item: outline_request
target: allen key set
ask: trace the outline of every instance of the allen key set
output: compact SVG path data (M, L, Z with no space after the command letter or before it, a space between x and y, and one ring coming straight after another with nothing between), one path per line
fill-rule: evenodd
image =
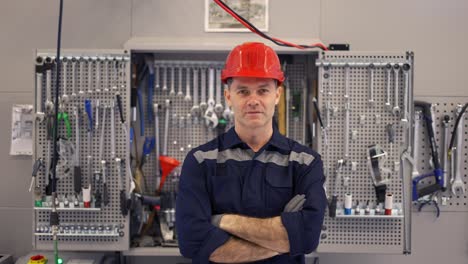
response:
M129 95L129 75L130 56L124 52L110 52L99 53L81 53L67 52L58 59L51 53L38 51L35 66L35 88L34 163L30 190L34 195L35 248L50 248L52 239L48 227L49 215L52 205L51 171L55 164L57 168L56 190L58 195L55 205L63 222L72 224L61 224L59 236L62 241L61 248L91 250L100 242L112 242L99 248L119 249L128 249L128 234L124 231L128 223L127 211L123 206L130 197L131 174L126 165L129 155L129 146L120 142L128 142L129 134L127 122L129 115L127 103ZM59 89L59 102L53 102L57 88L52 80L56 78L56 63L62 66ZM52 140L57 140L58 148L58 163L53 164ZM69 241L66 237L78 237L78 232L71 231L89 227L90 232L79 232L79 238ZM55 118L58 122L58 134L54 139L53 130ZM54 116L55 103L59 104L59 114ZM118 230L113 227L118 225Z
M326 252L328 247L347 251L352 249L370 252L382 252L377 243L383 241L386 246L385 252L410 253L410 237L411 171L412 153L411 149L412 141L411 125L413 113L413 53L400 54L374 54L354 52L322 52L316 62L319 72L319 84L318 97L319 107L324 123L318 134L319 146L318 150L324 160L325 186L329 200L328 212L325 218L320 248ZM381 221L387 221L384 226Z

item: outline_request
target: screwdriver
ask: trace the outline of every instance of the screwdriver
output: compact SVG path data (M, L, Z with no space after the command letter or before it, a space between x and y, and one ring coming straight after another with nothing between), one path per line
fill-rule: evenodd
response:
M395 135L395 129L393 124L387 124L386 128L388 137L388 141L390 145L390 157L393 157L393 146Z

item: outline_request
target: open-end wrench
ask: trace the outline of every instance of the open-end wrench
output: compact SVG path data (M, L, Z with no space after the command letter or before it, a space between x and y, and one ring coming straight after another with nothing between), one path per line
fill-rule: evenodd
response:
M200 105L200 109L201 113L203 113L205 112L207 108L206 95L206 68L201 68L200 72L201 74L201 92Z
M164 134L164 138L162 154L165 156L167 156L168 151L167 153L168 134L170 117L170 109L171 101L169 100L165 100L165 121Z
M163 91L167 91L168 90L167 83L167 75L168 67L167 67L164 65L161 66L163 73L163 80L162 89Z
M80 126L79 111L78 107L74 106L73 109L73 114L75 118L75 141L74 164L74 170L73 183L75 193L78 194L81 192L81 187L82 189L81 183L82 179L81 178L80 155L80 148L81 144L80 139Z
M457 108L457 112L461 115L460 122L458 125L457 130L456 138L457 142L456 151L452 151L452 156L455 152L455 156L451 159L456 161L451 163L454 169L455 167L454 174L454 179L452 183L452 187L451 187L453 195L465 194L465 188L464 183L462 179L463 163L463 145L464 139L463 141L464 132L463 134L464 122L464 117L465 113L461 113L461 104Z
M106 83L104 85L104 92L109 92L111 84L110 69L110 59L108 58L104 58L104 65L106 77Z
M154 191L159 185L160 181L160 166L159 162L160 150L160 143L159 122L159 106L156 102L154 105L153 103L154 113L154 120L155 136L154 134L155 140L155 153L156 157L155 162L156 182L154 187Z
M67 93L67 74L68 58L64 57L63 56L62 63L63 68L62 75L63 87L63 91L61 99L61 103L64 104L68 103L70 98L69 97Z
M36 88L35 109L35 118L40 122L44 121L45 117L44 109L43 106L42 102L43 98L43 71L36 71ZM43 65L43 61L42 57L38 57L36 61L37 66Z
M399 74L400 68L398 64L397 63L393 65L394 79L394 101L393 114L397 116L400 114L399 99Z
M93 74L92 76L93 70L93 58L90 57L88 60L88 85L87 89L88 88L87 92L88 94L92 94L93 78Z
M100 103L100 99L96 99L95 103L96 103L95 120L95 129L97 130L99 128L99 124L100 110L101 106Z
M111 75L112 81L111 80L112 86L112 90L115 92L113 93L117 92L118 88L118 84L119 78L118 73L119 75L118 66L117 58L114 57L112 60L112 64L111 67L112 71Z
M216 69L216 103L214 107L214 111L218 114L222 114L223 111L223 107L221 103L221 99L222 89L223 85L221 79L221 69Z
M414 125L414 141L413 146L414 144L413 155L412 174L412 178L414 178L420 175L418 169L419 159L418 155L419 149L420 140L421 126L422 126L421 121L421 114L420 110L415 112Z
M85 84L83 83L85 82L84 77L84 71L85 63L87 59L83 58L80 58L79 61L79 71L80 85L78 93L78 95L83 96L85 92L84 91Z
M159 89L160 87L160 69L159 65L155 64L154 66L155 76L155 89Z
M110 108L110 112L111 130L111 150L110 152L112 161L113 159L114 161L116 157L115 138L115 101L113 98L111 101Z
M349 98L349 82L350 68L348 64L346 64L344 69L345 79L345 92L344 97L347 102Z
M215 73L213 68L209 68L209 91L208 106L206 111L204 115L205 121L207 126L211 128L215 128L218 124L218 119L216 114L214 111L215 102L214 99L214 77Z
M183 91L182 83L183 67L181 66L179 66L178 75L178 90L177 95L178 97L182 97L183 95L182 89ZM188 81L187 82L188 84Z
M195 68L193 70L193 105L191 109L191 115L197 119L200 114L200 110L198 94L199 84L198 73L199 69Z
M347 165L349 160L349 148L350 128L350 103L349 101L345 103L345 119L344 138L344 161L345 165Z
M107 182L107 169L106 160L101 160L101 168L103 187L103 202L106 207L109 203L109 198Z
M95 91L99 93L100 91L101 93L101 61L102 59L98 57L96 59L96 69L95 67L96 74Z
M126 196L123 180L124 182L124 175L122 172L122 162L121 158L115 158L115 164L117 171L118 184L119 192L119 200L120 210L122 215L125 216L128 214L127 199L127 194Z
M386 72L386 101L385 106L388 111L392 112L391 97L391 77L392 67L390 63L388 63L385 68Z
M452 182L452 178L453 174L449 173L449 169L448 150L449 144L450 130L449 132L450 124L450 117L446 114L442 120L442 123L444 132L443 136L444 136L443 144L444 144L442 157L443 159L444 180L444 184L443 188L444 192L447 188L449 180L449 175L450 177L450 182Z
M187 67L186 70L186 95L184 99L184 101L189 102L187 101L191 101L192 97L191 99L190 88L190 67Z
M47 69L46 72L46 104L45 102L46 109L46 113L48 114L53 114L54 104L52 100L52 76L51 69Z
M408 100L409 95L410 81L409 75L410 65L406 62L402 67L404 78L404 91L403 111L403 115L401 119L401 121L404 125L406 124L407 125L409 121L408 117L409 113L409 104ZM436 112L432 111L433 115ZM433 117L433 121L435 120Z
M172 66L171 68L170 87L171 87L170 90L169 95L175 95L175 66Z
M71 60L72 66L72 93L71 95L73 99L76 98L77 94L76 93L76 65L77 59L74 57L73 56Z
M369 106L372 107L375 105L374 98L374 82L375 66L372 62L369 66L369 96L368 103L369 101Z

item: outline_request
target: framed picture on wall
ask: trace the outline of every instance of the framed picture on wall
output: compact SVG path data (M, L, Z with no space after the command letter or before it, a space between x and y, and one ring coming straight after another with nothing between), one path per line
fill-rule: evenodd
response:
M223 2L241 16L247 20L261 31L266 32L268 31L268 4L269 0L223 0ZM205 32L247 32L250 30L246 28L229 14L225 11L212 0L205 0Z

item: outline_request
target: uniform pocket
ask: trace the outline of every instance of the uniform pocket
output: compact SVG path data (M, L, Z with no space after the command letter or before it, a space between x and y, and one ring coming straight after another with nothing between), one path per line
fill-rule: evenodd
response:
M293 187L292 177L288 173L288 167L276 168L267 168L265 177L266 183L265 187L266 199L266 204L268 208L273 209L282 210L286 204L291 198Z
M216 213L220 213L231 212L235 210L235 205L238 201L240 197L241 192L240 185L240 181L239 174L234 171L231 167L224 163L216 165L216 171L212 178L212 183L213 201L214 209Z

